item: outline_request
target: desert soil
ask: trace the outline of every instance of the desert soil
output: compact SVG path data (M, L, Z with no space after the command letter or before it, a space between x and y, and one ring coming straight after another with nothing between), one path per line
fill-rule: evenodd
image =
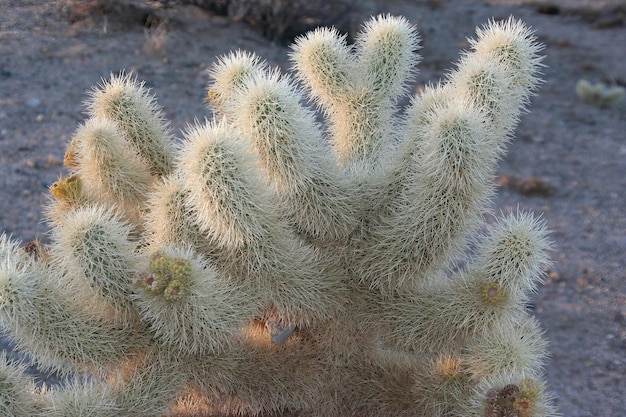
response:
M546 283L533 298L534 312L544 326L552 355L546 366L547 379L561 414L573 417L613 417L626 415L626 215L626 103L606 109L582 102L575 94L575 85L582 78L611 85L626 85L626 3L622 0L565 0L548 3L526 0L449 0L443 1L381 0L364 3L361 17L380 12L403 15L420 29L423 47L418 86L441 78L456 60L479 24L513 15L529 24L545 47L544 82L523 118L498 173L499 190L493 204L495 213L520 208L542 214L557 245ZM62 162L65 146L84 116L82 104L90 87L112 73L133 71L154 93L177 132L195 119L211 116L203 101L208 80L206 71L216 57L234 49L254 50L271 64L287 69L288 46L265 39L254 29L190 5L138 0L98 1L116 6L105 10L86 6L94 1L0 0L0 230L25 242L37 238L45 240L46 225L41 222L41 206L45 203L47 188L63 171Z

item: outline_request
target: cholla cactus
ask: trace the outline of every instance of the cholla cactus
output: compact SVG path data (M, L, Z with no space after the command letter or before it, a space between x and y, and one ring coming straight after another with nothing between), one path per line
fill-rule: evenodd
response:
M576 83L576 94L584 102L602 107L615 107L624 99L625 93L624 88L617 86L607 86L602 83L597 83L593 84L583 78Z
M39 391L22 376L22 365L5 360L0 366L0 414L14 416L274 415L291 411L313 416L547 416L555 414L541 374L547 346L537 321L524 309L529 296L541 281L550 245L543 222L527 212L508 213L489 225L483 218L493 189L495 167L537 82L541 49L528 29L515 19L486 24L446 80L416 95L401 116L396 104L407 92L418 60L419 37L405 19L380 15L367 23L352 47L336 30L319 29L297 40L291 55L295 78L271 69L256 55L237 51L220 59L212 69L208 97L216 113L215 120L190 126L179 143L174 142L154 98L131 75L114 76L95 89L88 102L90 118L78 129L64 158L71 175L55 183L47 214L53 230L49 245L31 244L26 250L5 235L0 241L0 322L21 349L31 353L41 367L68 375L70 383ZM316 112L305 106L307 91L328 121L320 126Z

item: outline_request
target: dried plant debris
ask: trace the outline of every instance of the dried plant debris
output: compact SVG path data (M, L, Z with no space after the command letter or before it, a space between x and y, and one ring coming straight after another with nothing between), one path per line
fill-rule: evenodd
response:
M530 196L536 196L547 197L553 194L554 188L550 185L541 179L533 176L521 178L514 175L500 175L497 181L497 184L502 187L509 188L523 195Z
M134 27L154 28L161 20L157 15L159 10L163 5L157 2L139 2L127 0L61 0L59 3L59 13L67 19L71 24L101 25L108 30L127 30Z

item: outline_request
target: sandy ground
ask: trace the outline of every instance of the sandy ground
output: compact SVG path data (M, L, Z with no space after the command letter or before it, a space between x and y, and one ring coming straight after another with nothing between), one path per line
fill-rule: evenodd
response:
M404 15L421 30L423 45L419 85L439 78L450 68L476 27L493 17L502 19L512 14L530 24L545 47L545 82L532 102L531 113L524 115L499 172L500 189L494 203L494 211L520 208L542 212L557 245L548 281L533 299L535 312L545 328L552 355L546 369L551 390L556 394L558 408L565 417L613 417L626 415L626 228L626 103L609 109L583 103L575 94L575 84L581 79L623 86L626 82L626 3L622 0L564 0L551 3L519 0L463 1L382 0L369 3L362 13L381 12ZM80 2L30 0L0 0L0 229L26 242L44 234L46 226L40 222L46 189L63 171L61 164L66 143L84 116L82 104L90 87L112 72L133 71L154 91L176 131L192 120L211 115L203 103L207 79L206 70L218 56L234 48L255 51L273 65L285 66L288 47L268 40L251 28L190 6L165 7L157 2L124 0L125 6L105 12L80 7ZM163 24L146 28L146 20Z

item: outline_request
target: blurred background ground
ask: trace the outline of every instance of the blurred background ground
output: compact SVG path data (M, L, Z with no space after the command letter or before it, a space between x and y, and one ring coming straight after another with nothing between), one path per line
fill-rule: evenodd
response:
M63 0L0 0L0 230L26 242L38 237L45 240L46 225L40 222L47 187L61 174L64 148L82 117L84 94L102 78L122 70L132 71L152 89L177 132L196 118L211 116L203 101L208 80L206 70L216 57L234 49L253 50L272 64L286 69L289 40L302 29L327 22L353 34L360 23L374 13L402 14L421 31L423 50L417 87L444 76L479 24L513 15L529 24L545 47L544 84L532 101L531 112L523 116L514 141L498 172L499 191L494 203L494 212L520 208L542 213L557 244L547 282L533 300L534 310L545 329L553 354L545 370L561 414L574 417L613 417L626 415L626 215L626 103L608 109L580 101L574 90L580 78L615 86L626 85L626 2L622 0L566 0L549 2L528 0L383 0L335 2L333 6L313 10L303 2L302 7L263 16L244 8L219 9L217 1Z

